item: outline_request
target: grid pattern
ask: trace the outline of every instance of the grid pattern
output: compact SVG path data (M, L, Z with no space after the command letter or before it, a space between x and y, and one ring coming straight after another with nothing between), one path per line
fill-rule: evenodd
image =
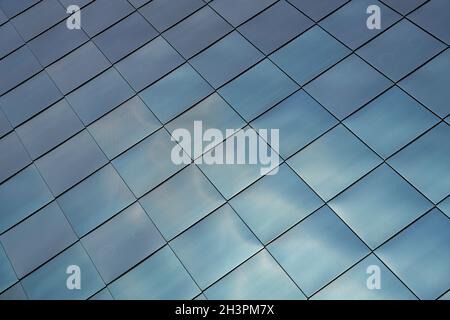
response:
M212 0L0 0L0 299L445 299L449 299L450 277L450 103L450 2L446 0L353 0ZM277 175L261 177L255 167L242 165L205 166L192 163L184 167L173 165L169 155L175 143L169 137L174 128L190 128L195 119L215 128L279 128L281 165ZM82 30L68 30L65 25L67 5L81 6ZM66 289L66 267L75 264L82 269L82 290ZM366 8L373 3L382 8L382 30L368 30ZM367 267L374 265L381 269L382 289L367 290Z

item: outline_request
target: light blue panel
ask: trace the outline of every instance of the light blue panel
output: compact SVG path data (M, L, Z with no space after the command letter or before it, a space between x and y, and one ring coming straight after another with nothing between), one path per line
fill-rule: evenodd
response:
M17 282L17 278L15 273L6 254L1 245L0 246L0 292L1 292L11 286L16 282Z
M214 187L204 176L196 166L190 165L141 199L140 202L153 221L166 239L169 240L205 216L224 203L224 199L220 195Z
M214 88L218 88L263 58L263 56L255 47L236 32L234 31L207 49L191 59L191 63L196 70L199 71Z
M448 272L450 263L450 220L437 209L435 209L409 227L376 251L376 253L405 284L421 299L435 299L447 291L450 285L450 273Z
M226 199L229 199L260 178L266 173L277 168L281 160L278 154L266 144L268 143L258 136L256 131L247 126L230 137L224 142L207 152L200 158L195 161L201 169ZM254 151L253 155L258 155L258 160L260 160L259 153L264 153L267 147L266 155L270 155L271 163L263 164L262 162L250 163L250 153ZM223 153L219 158L222 163L211 165L203 159L213 158L213 155L217 156ZM238 153L241 154L245 163L240 165L237 162ZM246 140L244 148L238 148L239 143ZM268 136L271 137L271 132L268 130ZM231 163L225 160L232 159Z
M424 3L428 1L426 0L410 0L406 1L400 0L381 0L386 4L388 5L392 8L404 15L408 14L410 12L414 9L415 9Z
M340 7L350 0L323 0L319 1L315 0L290 0L291 3L311 18L317 21L321 20L323 18L333 11Z
M450 81L450 74L448 71L450 68L450 50L448 49L437 57L410 75L399 83L400 87L402 88L441 117L446 117L450 112L450 106L448 102L450 99L450 90L448 90L448 84Z
M438 205L438 207L439 209L448 216L450 217L450 196L448 197Z
M135 195L139 198L182 168L182 166L174 164L171 160L171 153L176 144L171 141L171 137L163 128L156 132L112 161L114 166Z
M450 138L450 126L444 123L441 123L388 160L389 163L404 177L435 203L439 202L449 195L450 191L450 144L448 142Z
M397 87L394 87L345 120L344 124L355 133L375 151L384 158L388 157L412 140L424 132L440 120Z
M53 199L53 197L45 183L42 179L38 171L34 165L31 165L20 172L6 182L0 185L0 201L2 209L2 213L0 216L0 232L3 232L25 218L30 214L42 207Z
M0 3L0 7L5 14L10 18L20 13L38 2L40 1L38 0L24 0L20 1L12 0L2 0Z
M320 25L335 37L354 50L360 46L385 30L401 18L401 16L380 2L375 0L359 0L357 1L350 1L344 6L320 22ZM371 30L367 28L366 22L369 16L367 13L367 8L371 5L376 5L379 7L382 14L382 24L379 30L375 29Z
M240 129L246 125L245 121L216 93L214 93L185 113L184 113L166 125L166 126L171 133L177 129L185 129L189 131L192 137L194 137L194 121L201 121L201 124L203 132L209 129L219 129L224 135L224 139L226 138L225 134L227 129ZM195 150L194 143L191 143L191 148L185 151L195 159L201 155L205 150ZM208 147L216 145L220 142L208 142ZM206 148L206 143L204 147Z
M22 300L27 300L27 298L21 284L19 282L14 285L2 293L0 295L0 300L15 300L13 301Z
M78 236L81 237L132 203L135 199L123 181L111 165L108 165L103 168L58 198L58 202L66 215Z
M4 57L18 48L24 44L24 42L21 37L16 30L12 23L9 22L0 26L0 39L2 39L0 46L0 58Z
M332 127L337 124L337 120L318 103L302 90L297 92L252 122L251 126L256 129L279 129L280 141L280 154L285 159L291 156L300 149L304 147Z
M124 77L136 91L140 91L172 70L183 63L182 57L161 37L158 37L149 43L117 63L116 68Z
M81 240L85 248L95 264L103 279L108 283L115 279L126 271L164 245L165 241L140 205L137 202L86 236Z
M320 207L323 203L320 199L286 164L281 165L277 174L264 177L229 201L231 205L256 235L263 243L267 243Z
M208 299L213 300L274 300L283 299L290 300L295 299L304 300L305 297L294 283L266 250L262 250L229 274L209 288L205 292Z
M127 83L114 68L111 68L106 71L97 77L68 95L66 98L85 125L87 125L96 120L106 113L113 109L134 95L134 92Z
M0 183L7 179L31 163L31 160L28 154L19 138L15 132L13 132L0 139Z
M164 123L170 120L179 114L192 106L211 93L213 90L209 84L188 64L185 64L180 67L151 86L140 93L140 96L143 100L159 119Z
M88 176L103 165L107 163L107 159L98 146L86 130L84 130L58 147L37 160L36 165L52 191L57 196Z
M288 160L288 163L326 202L332 198L376 166L381 163L381 159L354 136L345 128L339 125Z
M77 243L41 267L25 278L20 280L28 297L33 300L82 300L86 299L104 287L104 283L95 268L82 246ZM67 285L67 281L70 276L75 276L74 273L66 273L69 266L78 266L80 270L80 279L81 289L68 289Z
M166 246L153 255L126 274L108 286L113 298L127 300L131 299L136 300L147 299L145 300L162 299L178 300L181 299L192 299L201 292L192 279L169 247Z
M28 121L16 129L17 133L33 159L36 159L84 128L83 125L68 103L63 99L49 108Z
M272 243L268 246L268 250L272 253L275 258L299 286L308 297L325 285L365 256L369 250L335 214L327 207L323 207Z
M321 104L341 120L345 118L381 93L389 87L392 83L384 76L355 55L352 55L347 58L305 86L305 90L309 93Z
M439 300L450 300L450 291L447 291L447 293L440 297Z
M110 64L106 58L91 41L90 41L69 54L46 68L47 71L58 87L64 94L67 94L95 76L108 68Z
M350 50L320 28L316 26L306 32L271 55L270 57L277 65L297 82L302 85L311 80L317 75L328 68L351 52Z
M93 296L88 299L91 300L98 300L102 301L107 300L114 300L114 299L111 294L107 288L105 288L101 290L101 291L97 293Z
M356 52L360 56L391 79L397 81L424 63L429 59L444 49L445 45L428 34L407 20L403 20L367 44Z
M55 201L50 204L4 234L0 238L3 245L19 278L23 277L47 261L78 240L67 220Z
M433 204L424 197L390 168L383 164L338 196L329 202L330 207L372 248L375 248L394 235L425 212L432 208Z
M257 239L239 218L229 205L225 205L173 240L171 243L172 248L201 288L204 289L230 271L263 247Z
M11 124L9 122L4 113L1 109L1 104L0 106L0 137L1 137L6 134L12 130Z
M418 299L412 293L375 255L372 254L352 268L316 294L311 298L314 300L414 300ZM371 289L367 286L368 280L374 274L371 268L378 267L380 272L380 289L375 288Z
M223 87L218 91L221 95L245 120L250 121L271 107L296 90L298 86L269 60L265 59L254 67Z
M88 129L92 135L109 159L113 159L121 153L158 129L161 124L139 97L134 97L101 118L89 126Z
M61 98L62 98L62 95L49 77L45 72L41 72L32 78L1 97L0 98L0 104L6 116L13 126L16 126L20 124L46 108Z

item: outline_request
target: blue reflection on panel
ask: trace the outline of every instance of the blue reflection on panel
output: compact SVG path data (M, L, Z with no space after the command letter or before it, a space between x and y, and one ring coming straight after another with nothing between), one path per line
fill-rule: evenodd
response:
M123 104L94 123L89 126L88 129L94 138L110 160L115 157L130 147L155 131L162 125L160 123L139 97L134 97Z
M211 183L207 180L196 166L190 165L144 197L140 199L140 202L153 221L166 239L172 238L202 218L222 204L224 200Z
M66 97L68 101L72 106L77 114L86 125L96 120L103 115L133 96L134 92L127 83L114 68L111 68L106 71L91 81L76 90Z
M179 66L183 61L182 57L161 37L158 37L146 45L125 58L116 64L117 69L136 91L141 90L167 73Z
M348 54L350 50L320 28L316 26L306 32L288 44L271 55L270 58L290 76L300 84L304 84L320 73L328 68Z
M104 288L93 296L88 299L91 300L98 300L102 301L107 300L114 300L111 294L108 289L109 288Z
M64 99L17 128L16 131L30 154L35 159L39 157L84 128L81 122L77 116L66 101Z
M15 50L20 47L24 43L20 36L17 32L14 27L11 23L7 23L1 26L0 27L0 39L2 40L0 43L0 58L2 58L11 52Z
M164 37L173 45L175 49L188 59L207 47L212 43L216 41L232 30L232 27L222 18L209 7L205 6L164 33Z
M269 60L265 59L257 65L219 90L219 92L232 107L248 121L253 119L271 107L296 90L299 87Z
M103 168L58 198L58 202L68 218L79 237L84 235L129 205L135 200L132 194L114 169L110 164Z
M245 121L219 96L216 92L185 113L181 115L166 125L170 132L172 132L179 128L188 130L193 138L194 134L194 121L202 121L201 125L204 132L209 129L218 129L225 134L227 129L238 129L245 126ZM190 150L184 150L194 159L201 155L204 151L194 147L194 143L192 142ZM212 143L207 145L212 147L220 142L216 141L216 144Z
M373 0L359 0L347 2L347 4L320 22L320 25L326 29L330 33L352 49L355 49L385 30L395 22L399 20L401 16L389 8L384 5L379 1ZM370 31L367 27L366 20L368 19L367 8L372 5L377 5L380 9L382 13L382 28L378 30L376 29Z
M114 166L136 196L140 197L155 187L183 167L175 164L171 160L171 153L175 145L168 133L163 128L156 132L112 161Z
M257 239L239 218L229 205L225 205L180 235L171 242L171 245L177 255L202 289L207 287L255 253L262 247L261 243ZM208 252L207 256L204 252Z
M300 10L316 21L320 20L333 11L350 0L322 0L318 1L316 0L290 0L290 2Z
M193 67L201 73L211 85L217 88L233 78L263 58L263 56L255 47L236 32L231 33L210 47L193 58L191 60Z
M10 259L19 278L21 278L57 254L76 241L77 237L56 202L53 202L1 236L0 239Z
M53 197L39 173L34 165L31 165L17 174L6 182L0 185L0 201L2 208L2 213L0 216L0 232L3 232L52 200Z
M273 254L275 258L308 296L312 295L319 289L363 257L369 250L336 215L327 207L323 207L272 243L268 247L269 251Z
M81 26L85 30L88 35L92 37L129 14L134 10L134 9L128 1L124 0L116 0L112 1L108 0L98 0L83 9L82 14L83 23L82 21Z
M222 16L235 27L239 25L252 17L267 7L275 2L277 0L248 0L244 1L240 0L215 0L210 3L210 6L213 8Z
M357 54L386 75L396 82L445 48L445 45L437 40L406 20L402 20L387 31L357 51Z
M143 100L161 121L164 123L170 120L196 103L211 93L213 90L209 84L201 78L201 76L187 63L180 67L139 94Z
M292 95L275 107L252 122L251 126L256 129L279 129L280 141L280 155L286 159L311 142L323 133L338 123L334 117L302 90Z
M312 297L315 300L415 300L417 299L408 288L374 255L372 254L359 263ZM374 267L378 267L380 271L381 285L379 289L375 288L371 289L366 285Z
M96 270L88 255L80 244L77 243L47 263L25 278L21 280L24 289L30 299L43 300L75 300L86 299L104 287L104 283ZM81 278L80 279L80 289L68 289L67 284L68 276L77 274L67 268L71 266L78 266L80 271ZM68 269L71 273L65 273Z
M85 129L83 131L53 150L37 160L35 163L44 178L55 195L59 195L95 171L106 163L107 159L98 146Z
M385 159L428 129L440 120L397 87L393 87L376 99L344 121L344 124L355 133L375 151Z
M46 69L58 87L64 94L68 93L108 68L110 64L104 56L91 41L90 41L55 63L51 65Z
M32 53L27 46L23 46L11 54L0 60L0 73L2 76L2 82L0 82L0 95L1 95L40 71L42 69L38 62Z
M441 123L388 160L393 167L409 181L435 203L437 203L446 197L450 191L450 142L450 126L444 123Z
M448 216L450 217L450 196L448 197L438 205L438 208L444 213Z
M410 14L409 18L429 32L430 32L440 39L450 45L450 20L448 14L450 7L450 2L446 0L434 0L427 3L416 11Z
M305 297L288 276L265 249L257 254L219 281L205 291L206 296L210 299L227 300L225 299L236 300L254 300L277 299L296 299L303 300Z
M435 299L445 292L450 287L450 275L448 268L450 264L450 220L437 209L436 208L377 250L376 253L405 283L410 288L422 299Z
M27 44L44 67L54 62L89 40L85 33L81 30L76 29L72 30L68 30L66 21L65 20L43 33L29 42Z
M192 299L200 292L197 286L169 247L167 245L135 268L108 286L109 290L115 299L149 299L169 299L173 300L184 299Z
M414 9L415 9L425 2L429 1L427 0L410 0L406 1L400 0L383 0L384 3L402 14L405 15Z
M14 285L2 293L0 295L0 300L26 300L29 298L27 298L22 286L20 282L19 282Z
M8 120L0 108L0 138L4 135L11 131L12 129L11 125Z
M16 133L13 132L0 139L0 183L13 175L31 163L31 159L25 149Z
M433 204L423 196L386 165L382 165L338 196L329 203L331 208L373 249L391 237L428 210L432 208Z
M257 47L266 54L268 54L293 38L313 25L313 22L306 16L300 12L286 1L283 0L278 2L269 8L239 27L239 31Z
M381 159L354 136L345 128L339 125L288 160L289 165L325 200L329 200L341 191L350 185L380 163Z
M134 204L82 239L83 244L98 269L104 280L108 283L113 280L166 243L154 225L150 220L140 205L137 203Z
M287 165L283 164L276 175L266 176L229 201L231 205L263 243L267 243L292 226L312 212L321 206L323 202L313 192Z
M0 98L0 105L13 126L16 126L25 121L46 108L61 98L62 95L49 77L46 72L42 72L37 75Z
M100 49L108 58L111 62L115 63L140 46L154 38L158 34L154 28L138 13L134 13L110 28L93 39Z
M15 17L12 21L15 27L25 40L28 41L49 28L66 17L66 10L58 0L46 0L41 2Z
M441 117L447 116L450 112L450 105L448 102L450 99L450 90L448 90L448 83L450 83L450 72L447 71L450 69L450 51L448 48L447 50L418 70L410 75L399 83L400 87L402 88Z
M206 4L201 0L185 0L181 1L165 0L153 0L144 6L139 10L146 19L157 29L161 32L168 28L189 15Z
M391 82L385 77L354 54L347 58L305 86L305 90L309 93L320 103L337 117L343 119L355 111L375 97L390 86Z
M223 142L204 154L195 161L206 175L225 198L229 199L262 176L265 170L270 171L278 166L280 160L278 155L256 132L248 126L229 137ZM256 154L264 150L271 162L264 165L258 162L250 163L251 153ZM210 165L206 159L213 159L217 157L220 164ZM237 159L241 153L245 163L243 164L238 163ZM242 143L238 141L244 141L245 151L242 147L238 148ZM255 151L255 145L259 150Z
M0 292L1 292L9 287L14 284L17 280L15 273L10 263L8 258L5 253L2 246L0 244Z

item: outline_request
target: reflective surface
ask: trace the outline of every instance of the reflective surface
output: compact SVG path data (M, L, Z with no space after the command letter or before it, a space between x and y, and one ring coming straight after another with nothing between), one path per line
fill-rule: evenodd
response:
M0 0L0 300L45 299L250 299L449 299L450 142L450 50L450 1L443 0ZM281 156L274 175L260 175L271 164L207 164L204 160L238 151L230 143L247 133L244 155L249 161L251 134L260 152ZM67 29L67 6L81 6L81 29ZM368 7L376 4L381 10L381 29L369 29L366 21L374 18ZM78 266L81 272L81 290L68 290L67 281L73 281ZM279 129L279 150L264 130ZM185 155L188 163L176 164L172 161L173 152ZM190 145L173 131L183 129L192 136ZM219 129L223 136L209 140L208 129ZM194 130L194 121L201 121L202 131ZM374 288L378 271L382 288Z

